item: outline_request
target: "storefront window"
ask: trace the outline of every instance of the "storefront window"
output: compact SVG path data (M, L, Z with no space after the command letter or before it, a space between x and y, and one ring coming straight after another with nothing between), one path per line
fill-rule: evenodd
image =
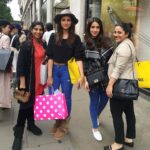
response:
M88 0L88 7L87 14L87 18L96 17L100 18L98 17L100 17L101 7L101 0Z
M104 23L105 31L107 33L113 32L112 31L114 27L114 23L115 24L121 21L126 22L131 22L135 28L137 16L137 0L107 0L102 0L102 8L101 17Z
M106 0L102 0L102 5L101 18L104 24L105 32L107 34L110 36L111 36L114 28L114 24L115 24L121 21L126 22L130 22L133 24L134 28L133 30L134 34L133 38L139 60L150 60L150 51L149 53L150 45L150 29L149 31L150 21L149 17L150 15L150 1L148 0Z

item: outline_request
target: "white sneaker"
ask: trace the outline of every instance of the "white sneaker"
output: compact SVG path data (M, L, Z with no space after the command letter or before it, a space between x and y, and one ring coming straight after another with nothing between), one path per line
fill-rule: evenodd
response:
M94 131L94 129L92 129L92 131L94 138L98 141L102 141L102 136L100 132L101 131Z

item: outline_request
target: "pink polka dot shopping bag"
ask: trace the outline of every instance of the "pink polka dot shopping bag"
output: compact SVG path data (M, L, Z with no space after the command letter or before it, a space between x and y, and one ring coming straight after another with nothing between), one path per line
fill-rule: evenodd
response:
M59 94L48 95L44 95L36 96L34 108L34 119L37 120L50 120L63 119L67 118L68 114L68 112L66 102L65 95L62 93L57 93Z

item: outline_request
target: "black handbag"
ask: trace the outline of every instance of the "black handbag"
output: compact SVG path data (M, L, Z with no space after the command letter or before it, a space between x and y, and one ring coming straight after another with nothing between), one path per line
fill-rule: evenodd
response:
M114 85L113 88L113 94L112 98L114 99L125 100L136 100L138 99L139 91L138 84L138 80L134 79L118 79Z
M11 70L12 64L14 53L13 51L5 49L0 49L0 71L3 72L7 72Z
M118 79L115 83L113 87L113 92L112 99L127 100L137 100L139 95L138 80L135 79L134 70L133 68L133 79ZM131 57L132 55L132 50L130 46L131 45L129 45L131 52ZM132 64L132 69L133 67L133 62ZM116 60L117 62L117 59Z
M94 72L91 72L91 73L87 75L87 80L89 84L90 85L91 85L101 82L99 81L103 81L105 79L106 73L104 69L105 68L100 68L100 69Z
M84 68L87 80L89 85L92 86L93 86L93 85L105 80L107 75L105 68L101 65L100 55L98 51L96 50L85 50L85 53L86 59L84 63Z

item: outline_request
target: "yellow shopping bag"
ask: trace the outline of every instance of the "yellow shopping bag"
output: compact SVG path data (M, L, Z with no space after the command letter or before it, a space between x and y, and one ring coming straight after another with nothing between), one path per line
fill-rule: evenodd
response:
M75 58L71 58L68 62L68 68L70 76L71 82L72 84L76 84L80 78L80 74L78 66L76 63Z
M137 74L138 81L140 89L141 88L150 88L150 61L145 61L141 62L137 62L135 63L135 67Z

